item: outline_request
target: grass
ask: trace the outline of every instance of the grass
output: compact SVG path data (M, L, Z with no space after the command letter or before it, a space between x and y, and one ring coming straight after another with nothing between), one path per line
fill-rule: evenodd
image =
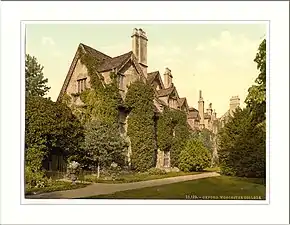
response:
M146 188L117 192L113 194L107 195L102 195L89 197L89 198L108 199L194 199L223 200L227 199L238 200L265 200L265 186L263 180L259 179L252 179L232 177L222 176L218 177L214 177L196 180L177 183L165 185Z
M220 168L218 167L214 167L212 168L207 168L206 167L205 172L220 172Z
M122 174L114 179L115 180L109 179L107 180L103 178L99 179L97 179L97 177L93 175L85 175L82 179L85 181L93 182L98 183L127 183L144 181L151 180L166 178L171 177L181 176L197 174L201 173L199 172L187 172L189 173L183 172L169 172L165 174L161 174L155 175L157 174L142 173L138 173Z
M77 183L73 185L71 182L61 181L53 181L53 182L50 186L46 187L36 188L37 187L31 188L26 188L25 193L26 195L39 194L43 193L50 192L58 191L75 189L82 188L88 185L88 184L81 183Z

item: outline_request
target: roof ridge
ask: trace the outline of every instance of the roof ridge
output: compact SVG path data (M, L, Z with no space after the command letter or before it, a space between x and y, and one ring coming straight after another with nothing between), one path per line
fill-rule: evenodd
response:
M79 44L82 45L85 49L86 51L86 48L90 48L89 49L94 51L100 54L101 54L106 57L111 58L113 58L104 53L100 51L99 51L92 47L82 43Z

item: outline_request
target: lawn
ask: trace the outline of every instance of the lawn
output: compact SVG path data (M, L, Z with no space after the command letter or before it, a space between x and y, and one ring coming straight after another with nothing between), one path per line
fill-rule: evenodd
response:
M159 186L119 192L109 195L102 195L89 197L89 198L108 199L194 199L223 200L227 199L238 200L265 200L265 188L264 180L258 179L252 179L232 177L222 176L218 177L214 177L196 180L177 183Z
M36 187L32 188L26 188L25 193L25 195L39 194L42 193L58 191L75 189L82 188L88 185L88 184L83 183L79 183L73 184L71 182L61 181L53 181L53 182L50 186L37 188Z

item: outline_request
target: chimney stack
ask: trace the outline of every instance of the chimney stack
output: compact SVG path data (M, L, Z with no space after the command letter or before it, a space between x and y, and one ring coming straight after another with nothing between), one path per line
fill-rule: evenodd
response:
M239 96L232 96L230 100L230 114L233 115L233 113L240 105L240 100Z
M200 89L199 94L198 109L200 117L200 125L203 126L204 126L204 103L202 95L202 91Z
M132 36L132 50L138 61L138 62L140 65L145 76L147 77L147 44L148 40L145 32L140 28L141 29L134 28Z
M165 68L164 77L164 84L165 88L170 88L172 85L172 81L173 75L172 77L171 70L169 68Z

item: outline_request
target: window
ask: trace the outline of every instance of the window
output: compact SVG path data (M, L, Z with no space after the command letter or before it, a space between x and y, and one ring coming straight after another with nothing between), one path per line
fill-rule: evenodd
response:
M119 75L119 88L120 90L124 90L124 76L123 75Z
M82 79L77 80L78 92L79 93L83 92L86 88L86 78Z

